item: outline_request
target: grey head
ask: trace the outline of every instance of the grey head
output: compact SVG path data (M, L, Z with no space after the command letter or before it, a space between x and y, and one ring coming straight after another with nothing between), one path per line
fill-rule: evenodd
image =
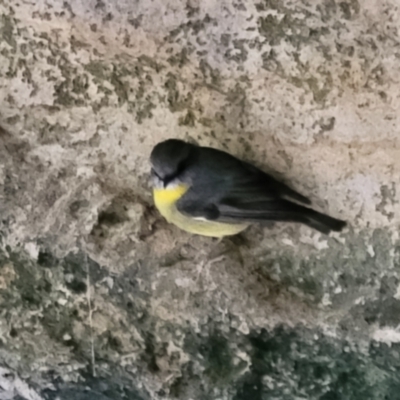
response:
M190 154L195 146L193 145L178 139L168 139L168 140L158 143L153 149L150 156L150 160L152 167L152 176L153 180L156 185L165 187L170 183L172 183L177 180L184 170L186 165L189 160Z

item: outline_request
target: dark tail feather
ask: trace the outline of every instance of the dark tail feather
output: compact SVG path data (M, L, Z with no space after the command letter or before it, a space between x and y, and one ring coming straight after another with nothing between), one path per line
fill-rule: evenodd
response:
M346 226L346 222L329 216L316 211L310 208L283 199L279 199L274 201L266 201L247 203L238 203L226 201L219 206L219 217L221 221L230 222L244 221L261 223L267 221L279 221L296 222L304 224L325 234L329 234L332 231L340 231Z
M294 190L285 185L285 186L282 191L282 194L287 197L302 203L304 204L311 205L311 200L306 197L302 195Z
M340 232L346 225L346 222L329 216L318 212L313 210L308 210L310 211L307 216L307 220L306 224L310 227L315 229L325 234L329 234L332 231Z

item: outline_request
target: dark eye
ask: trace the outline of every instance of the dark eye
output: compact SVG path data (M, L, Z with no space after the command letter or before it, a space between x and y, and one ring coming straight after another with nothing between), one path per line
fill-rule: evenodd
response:
M162 179L152 167L151 172L151 174L155 176L159 179L162 180Z
M167 186L170 182L178 177L184 170L186 166L185 162L183 161L181 161L178 165L176 170L174 173L167 176L163 179L164 185L165 186Z

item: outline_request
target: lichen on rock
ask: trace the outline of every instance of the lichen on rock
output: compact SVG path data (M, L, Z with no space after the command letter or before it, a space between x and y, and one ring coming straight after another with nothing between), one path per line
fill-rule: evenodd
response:
M20 400L159 399L209 400L286 399L395 399L399 390L399 312L400 308L399 171L399 56L397 23L400 13L395 1L318 0L297 2L265 0L255 2L181 1L37 0L2 0L0 10L0 398ZM349 228L328 238L295 223L250 228L241 235L218 242L184 233L164 221L153 207L148 179L150 150L157 142L174 136L226 150L269 171L311 198L316 208L349 221Z

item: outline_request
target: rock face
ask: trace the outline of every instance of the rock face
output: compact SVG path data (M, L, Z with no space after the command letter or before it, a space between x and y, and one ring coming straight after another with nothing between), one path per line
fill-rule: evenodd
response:
M400 391L400 242L399 238L400 124L400 9L396 0L233 1L165 0L0 0L0 398L19 400L139 400L178 399L187 400L398 399ZM349 228L328 238L303 226L291 224L249 228L243 235L218 241L186 234L167 224L153 208L148 182L148 156L155 143L170 137L180 137L224 149L275 174L312 199L316 208L349 221Z

